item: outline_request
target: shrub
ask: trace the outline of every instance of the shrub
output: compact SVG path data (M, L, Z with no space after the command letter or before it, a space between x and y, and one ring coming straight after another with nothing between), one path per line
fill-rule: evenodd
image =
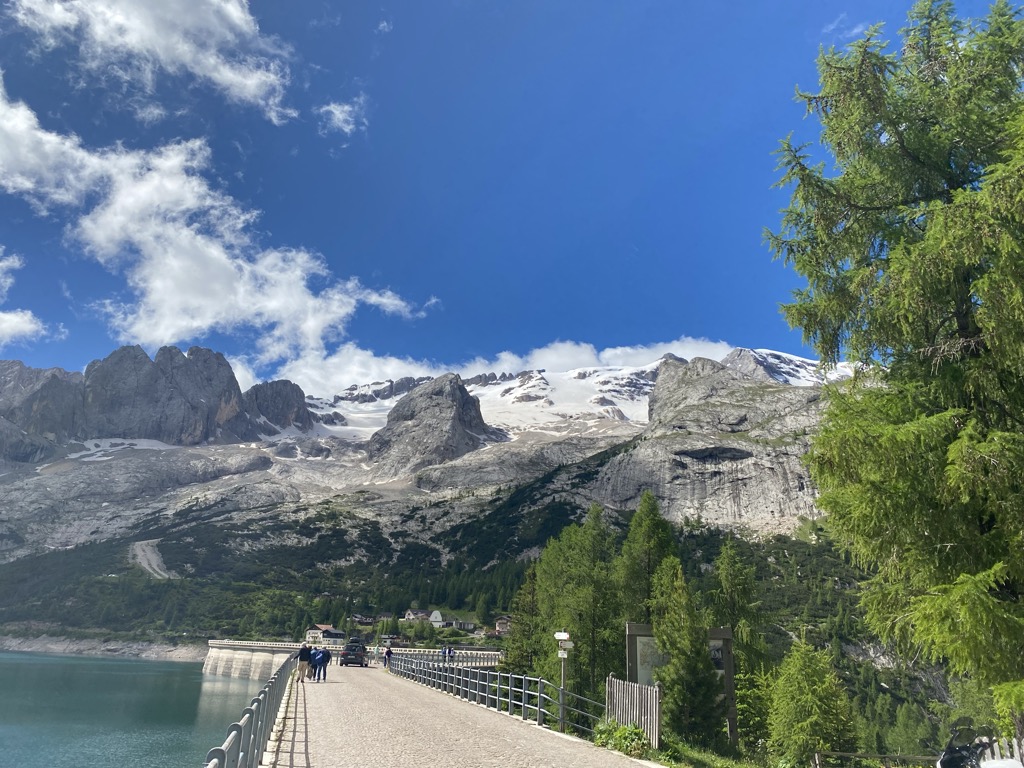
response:
M635 758L641 758L650 751L651 745L644 731L636 724L622 725L613 720L604 720L597 724L594 733L594 743L599 746L610 748Z

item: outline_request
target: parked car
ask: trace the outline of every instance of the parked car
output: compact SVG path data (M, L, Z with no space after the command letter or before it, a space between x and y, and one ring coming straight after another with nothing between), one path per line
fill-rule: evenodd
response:
M368 658L366 646L361 643L347 643L340 653L340 664L346 666L353 664L365 667L368 666Z

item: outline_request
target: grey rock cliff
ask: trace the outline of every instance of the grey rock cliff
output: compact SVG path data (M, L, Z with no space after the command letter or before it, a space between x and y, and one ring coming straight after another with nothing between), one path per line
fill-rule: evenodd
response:
M419 469L455 459L477 449L487 440L500 439L501 435L486 425L482 417L478 400L469 394L458 375L449 373L420 385L396 403L388 416L387 425L372 436L367 447L368 457L375 462L377 474L394 477L412 473Z
M622 452L605 464L586 490L592 499L616 509L635 509L643 490L651 490L661 502L663 513L672 520L695 519L718 525L751 529L761 533L791 530L799 516L815 517L815 490L801 460L808 447L808 435L817 426L822 406L818 387L793 387L746 374L714 361L697 358L688 363L677 358L662 361L651 400L649 424L633 448Z
M172 445L197 445L209 442L227 443L258 440L261 434L273 434L290 427L309 432L314 423L301 388L288 381L260 383L243 395L228 362L220 353L194 346L185 354L175 347L162 347L152 361L141 347L121 347L102 360L92 361L83 375L56 369L31 369L16 361L0 361L0 460L36 463L62 454L69 443L98 438L153 439Z
M80 437L148 438L174 445L197 445L220 437L219 428L230 422L234 439L256 439L257 433L247 421L235 418L243 411L242 395L230 366L222 355L203 348L192 347L187 356L175 347L162 347L151 362L142 347L121 347L104 360L92 362L85 371L84 417Z

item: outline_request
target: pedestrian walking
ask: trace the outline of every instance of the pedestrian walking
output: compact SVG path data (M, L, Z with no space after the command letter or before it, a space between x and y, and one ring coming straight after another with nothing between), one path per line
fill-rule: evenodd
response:
M306 643L302 643L297 655L298 662L297 671L297 677L300 683L304 683L305 678L309 672L311 657L311 650Z

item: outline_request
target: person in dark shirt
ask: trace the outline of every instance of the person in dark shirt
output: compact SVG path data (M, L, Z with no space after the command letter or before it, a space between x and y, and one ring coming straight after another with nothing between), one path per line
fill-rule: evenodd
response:
M310 667L311 655L311 650L306 643L302 643L297 655L298 660L297 675L300 683L304 683L304 680Z

